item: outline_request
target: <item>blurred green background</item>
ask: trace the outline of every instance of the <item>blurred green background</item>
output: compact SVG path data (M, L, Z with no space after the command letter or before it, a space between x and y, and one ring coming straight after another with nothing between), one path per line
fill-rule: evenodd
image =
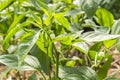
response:
M120 17L120 0L101 0L101 4L100 5L108 10L114 15L115 19L119 19Z

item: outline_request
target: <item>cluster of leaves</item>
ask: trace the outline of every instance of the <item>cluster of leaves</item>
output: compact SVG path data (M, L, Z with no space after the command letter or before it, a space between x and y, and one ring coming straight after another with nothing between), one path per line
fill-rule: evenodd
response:
M114 20L114 16L107 10L100 6L103 4L102 0L1 0L0 3L0 42L2 46L1 50L2 54L0 56L0 62L4 64L8 67L6 71L2 73L0 77L8 74L11 70L15 70L17 72L25 70L34 70L33 75L28 80L37 80L35 72L37 73L41 74L44 80L50 79L48 80L109 80L118 79L113 76L107 77L107 72L109 68L112 61L112 56L110 53L110 49L117 47L118 51L120 48L119 40L120 34L120 30L119 26L120 24L120 20Z

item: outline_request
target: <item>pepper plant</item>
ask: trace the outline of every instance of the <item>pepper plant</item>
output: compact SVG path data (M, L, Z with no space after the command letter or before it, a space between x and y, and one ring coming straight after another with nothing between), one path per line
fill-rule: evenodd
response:
M0 77L6 76L13 70L15 74L19 74L20 71L30 70L35 72L30 76L28 80L37 80L41 79L46 80L108 80L112 79L117 80L117 78L114 78L114 74L107 78L107 72L110 67L112 60L112 54L110 54L110 49L117 48L119 51L119 40L120 34L119 36L120 30L119 26L120 24L120 20L114 20L114 15L102 7L102 0L0 0L0 34L1 38L0 42L2 46L1 50L0 61L3 64L7 66L6 71L1 74Z

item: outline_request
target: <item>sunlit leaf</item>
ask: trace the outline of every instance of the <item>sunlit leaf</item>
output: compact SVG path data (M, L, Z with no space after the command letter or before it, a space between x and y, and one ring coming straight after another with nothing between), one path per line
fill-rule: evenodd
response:
M103 44L102 42L97 42L99 43L96 43L89 49L95 51L99 51L101 48Z
M90 58L94 60L96 55L97 53L98 55L97 51L89 50L88 56L89 54Z
M38 39L39 37L40 31L35 32L36 31L30 32L23 36L30 35L28 36L24 39L23 40L18 46L18 48L16 52L17 55L18 53L19 66L22 65L23 62L27 55L34 45Z
M66 66L74 67L76 63L76 61L70 60L72 61L67 61L66 64Z
M15 34L17 32L21 30L21 27L19 25L11 29L11 31L9 31L9 32L6 36L3 43L3 49L6 50L9 46L9 42L11 39Z
M67 42L68 39L73 40L81 35L82 31L79 31L73 34L72 33L68 34L60 34L60 35L55 37L54 39L53 37L53 41L59 41L66 40Z
M24 15L23 14L18 16L16 15L14 15L14 20L10 26L8 32L9 34L9 30L10 31L15 27L16 27L17 24L23 19Z
M78 42L71 45L73 46L77 49L86 54L87 54L89 49L88 45L84 42Z
M97 19L97 23L101 25L102 26L106 26L112 28L112 26L114 22L114 16L111 14L113 13L111 13L107 10L103 8L99 8L96 12Z
M71 67L63 67L61 66L59 70L59 77L63 79L64 80L97 80L97 76L95 72L95 71L88 67L83 66L79 68Z
M107 40L103 42L106 48L108 48L115 44L117 40L115 39L111 39L113 40Z
M17 0L7 0L0 2L0 11L6 8L12 4L12 3L16 1Z
M38 9L39 9L45 12L46 14L47 16L48 14L47 10L48 8L47 4L40 0L30 0L33 5Z
M87 32L85 33L81 36L83 40L87 41L88 42L98 42L107 40L114 39L120 37L120 35L114 35L108 34L97 32L96 32L90 31L92 32Z
M3 64L7 65L9 67L13 68L17 68L18 64L18 59L16 55L13 55L10 54L6 55L0 55L0 62Z
M36 57L29 55L27 56L25 57L27 58L25 58L23 66L21 66L21 70L36 70L40 71L41 69L41 67L39 61Z
M64 26L65 28L69 30L70 29L70 25L67 19L67 18L64 17L64 15L59 13L60 14L55 14L55 16L54 16L56 20L56 22L60 25Z
M120 19L118 20L116 20L112 27L111 33L114 34L120 34Z

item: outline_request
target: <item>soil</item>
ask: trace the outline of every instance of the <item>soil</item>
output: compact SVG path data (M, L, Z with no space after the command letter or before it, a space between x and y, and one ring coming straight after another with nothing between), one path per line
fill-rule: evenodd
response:
M117 54L112 56L113 58L113 62L111 63L111 67L108 72L108 75L110 75L116 72L120 71L120 54ZM120 78L120 72L115 76L118 78Z

